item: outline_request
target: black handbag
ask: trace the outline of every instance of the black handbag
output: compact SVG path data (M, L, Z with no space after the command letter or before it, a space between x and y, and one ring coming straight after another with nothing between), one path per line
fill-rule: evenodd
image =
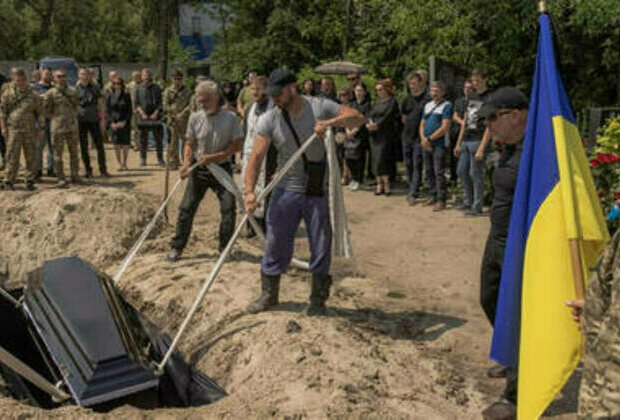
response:
M304 170L308 178L306 189L306 195L311 196L316 196L320 197L324 196L324 185L325 173L327 164L326 160L318 161L309 161L304 152L302 155ZM291 122L287 110L282 110L284 119L292 133L298 148L302 148L297 134Z

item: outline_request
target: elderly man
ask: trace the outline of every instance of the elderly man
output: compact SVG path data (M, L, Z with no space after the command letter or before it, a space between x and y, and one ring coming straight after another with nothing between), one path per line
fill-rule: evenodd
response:
M140 166L146 166L147 160L148 136L152 132L155 138L156 144L156 154L159 166L165 166L163 158L163 145L162 141L163 131L161 121L163 112L162 93L161 88L153 82L151 70L144 68L141 74L142 82L136 92L136 101L135 108L138 115L138 125L140 132Z
M26 190L34 190L34 173L36 169L36 154L37 124L40 129L38 138L42 138L45 124L41 107L41 100L32 87L28 85L26 75L22 68L16 71L16 77L13 85L4 91L0 99L0 129L4 138L8 139L8 151L7 155L8 173L3 189L12 190L19 167L20 156L22 149L26 160Z
M295 234L302 218L305 222L311 250L310 267L312 274L312 284L308 316L326 314L325 302L329 296L332 233L330 224L328 198L325 194L326 153L324 144L316 140L283 178L273 192L267 214L267 227L268 235L261 267L261 296L247 308L252 313L263 311L278 304L280 276L287 271L293 252ZM255 188L258 176L272 142L278 151L278 169L282 167L296 151L313 133L323 135L327 126L353 128L360 126L365 120L364 116L356 110L323 98L301 96L297 91L296 76L286 69L277 69L270 74L268 85L268 91L277 106L262 116L258 124L255 142L246 170L244 186L245 206L248 213L254 212L258 206Z
M243 142L243 132L237 116L232 112L222 109L220 103L220 93L216 83L211 81L200 82L196 89L196 97L202 108L190 116L187 128L183 167L181 169L181 176L189 179L179 210L176 233L171 242L171 251L167 258L171 263L179 260L189 238L195 214L208 189L212 189L217 196L220 204L219 248L220 252L226 247L234 231L236 211L235 197L218 182L205 165L213 163L219 165L232 176L231 156L240 150ZM203 164L189 174L191 164L197 161Z
M99 88L92 81L90 69L81 68L78 73L79 80L76 85L77 96L79 105L78 110L78 126L81 154L82 160L85 170L85 175L87 178L92 177L93 171L91 166L89 150L88 136L89 132L96 148L100 174L105 177L110 177L106 165L106 159L102 136L99 124L99 115L104 115L104 101Z

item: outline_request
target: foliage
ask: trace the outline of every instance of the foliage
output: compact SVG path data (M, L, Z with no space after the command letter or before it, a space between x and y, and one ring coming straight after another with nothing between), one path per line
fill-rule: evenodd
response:
M434 55L463 68L483 67L489 70L492 87L507 84L516 85L527 91L531 83L536 52L537 30L537 0L518 0L495 2L490 7L488 0L337 0L212 0L212 17L222 24L218 47L210 58L212 73L216 79L240 80L252 69L265 74L276 67L285 65L304 74L323 62L343 58L363 64L371 71L366 83L370 88L377 78L391 77L404 88L404 75L414 69L428 67L429 56ZM46 55L69 55L80 61L153 61L157 58L156 41L162 11L157 8L166 2L173 24L170 39L171 61L186 62L190 54L182 52L177 40L177 6L181 0L0 0L0 59L36 59ZM575 109L593 105L612 105L620 102L620 0L555 0L548 3L558 40L564 81ZM186 0L197 5L202 0Z

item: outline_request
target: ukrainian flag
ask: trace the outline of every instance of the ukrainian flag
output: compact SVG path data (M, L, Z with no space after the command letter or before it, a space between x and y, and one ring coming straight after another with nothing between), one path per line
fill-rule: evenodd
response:
M517 412L520 420L538 418L571 376L582 355L582 336L565 302L576 298L569 240L579 240L583 277L587 280L588 268L594 266L609 238L603 215L596 195L588 162L585 155L573 114L556 65L549 17L543 13L540 17L540 31L536 67L524 144L512 210L500 289L491 353L492 358L501 364L518 368L519 375Z

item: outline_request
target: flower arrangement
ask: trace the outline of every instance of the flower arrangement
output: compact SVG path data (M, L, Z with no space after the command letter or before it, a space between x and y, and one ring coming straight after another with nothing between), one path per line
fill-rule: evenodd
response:
M620 200L620 115L609 120L601 130L594 148L590 157L590 164L597 192L603 211L608 217L608 226L611 234L618 228L620 221L617 204Z

